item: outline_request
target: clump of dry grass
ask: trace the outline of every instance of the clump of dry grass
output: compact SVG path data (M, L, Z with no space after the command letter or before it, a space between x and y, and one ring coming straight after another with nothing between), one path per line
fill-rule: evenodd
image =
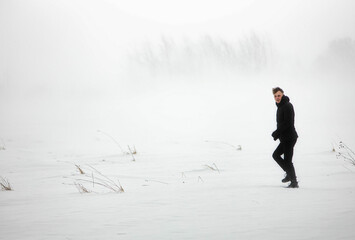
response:
M0 177L0 185L2 190L7 191L11 191L13 190L11 186L11 185L8 180L2 177Z
M340 150L336 152L338 154L336 155L338 158L340 157L344 159L346 161L350 163L355 166L355 152L344 143L341 141L340 140L338 148Z
M83 183L88 183L92 184L92 187L99 186L107 189L113 192L119 193L123 193L124 191L123 187L122 186L119 181L118 179L117 182L116 182L100 172L92 166L88 165L88 167L93 171L90 175L85 173L85 171L80 168L82 170L83 174L79 175L83 178L79 178L75 179L74 185L76 186L80 193L88 193L93 192L82 184Z
M132 150L128 144L129 153L130 152L132 154L137 154L137 151L134 145L133 146Z

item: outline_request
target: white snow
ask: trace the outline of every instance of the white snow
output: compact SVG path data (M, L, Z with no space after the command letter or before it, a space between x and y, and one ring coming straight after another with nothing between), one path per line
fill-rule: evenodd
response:
M332 151L341 140L355 150L355 109L353 104L355 85L351 72L322 72L315 66L319 57L325 54L327 44L337 38L355 38L350 1L314 1L309 5L304 1L295 2L273 1L269 3L240 1L236 12L221 6L214 11L212 0L201 15L192 13L202 2L195 2L182 22L170 4L161 20L158 10L148 4L146 11L137 9L131 3L120 6L118 1L0 1L0 176L10 181L13 191L0 191L0 239L209 239L313 239L355 239L353 224L355 220L355 167ZM189 58L182 49L204 43L198 36L209 36L236 47L246 29L268 35L275 54L267 68L259 72L240 72L214 65L212 52L223 45L202 48ZM300 137L295 148L294 161L300 189L289 189L282 183L283 173L271 156L278 143L272 140L271 134L275 127L276 107L270 90L279 85L290 98L296 113L296 128ZM165 62L154 59L142 66L133 58L129 64L126 55L137 50L138 55L147 53L141 47L153 42L155 52L176 54ZM175 40L170 49L160 52L162 35ZM124 192L114 192L99 183L114 184L123 186ZM75 184L81 184L91 193L80 193ZM138 150L136 155L127 154L129 146ZM235 34L230 31L233 26L233 19L237 20ZM187 73L184 68L193 62L194 66ZM86 175L81 174L75 165L80 166ZM323 13L330 9L334 10L330 16ZM323 22L335 24L324 28ZM179 5L178 12L188 5ZM239 53L235 48L229 53Z
M337 157L332 151L331 138L321 139L327 134L319 134L318 129L323 123L307 126L310 116L301 114L309 104L300 97L293 97L297 116L296 121L300 136L295 152L294 161L299 179L300 189L286 189L287 184L280 183L283 173L270 157L277 143L272 141L270 133L274 126L275 105L269 90L264 101L259 99L264 86L252 94L242 95L245 101L232 94L236 89L226 89L224 94L214 93L217 89L212 87L185 95L175 89L175 94L159 95L144 98L140 104L131 103L136 111L122 109L121 115L132 120L133 128L128 122L117 119L118 124L111 134L127 152L126 145L135 146L138 152L133 162L131 156L123 154L114 141L94 128L95 124L90 124L82 119L70 122L75 126L59 127L46 135L40 127L33 124L26 137L20 134L11 138L11 132L5 137L6 149L1 151L1 175L10 181L14 191L0 191L1 239L233 239L352 239L355 234L353 230L355 186L355 168ZM81 176L74 164L80 165L89 177L94 173L94 178L99 177L90 165L114 181L118 180L126 192L117 193L90 183L77 181ZM95 192L82 194L73 186L74 182L82 183L86 188ZM185 108L178 108L178 99ZM111 126L103 124L105 132ZM24 124L30 120L25 118L20 122ZM249 89L250 85L245 84L243 89ZM149 109L150 104L159 109ZM241 152L236 149L239 144L242 148ZM161 96L166 101L160 102ZM187 103L193 104L189 109Z
M186 144L177 142L169 152L139 152L134 163L128 156L117 155L105 156L86 155L82 156L75 155L67 156L58 149L53 153L20 149L10 145L8 150L1 152L2 164L2 172L10 181L14 189L10 192L1 192L1 239L111 239L117 237L124 239L227 239L235 238L252 239L336 239L351 239L355 236L353 231L354 211L354 173L353 166L348 166L351 171L343 167L344 163L335 157L331 151L306 153L296 150L295 163L300 183L300 189L287 189L280 181L283 175L270 158L270 153L252 149L239 151L222 144L202 143L198 145ZM114 180L119 179L125 191L124 193L111 193L107 190L85 184L87 188L99 193L79 194L75 187L68 184L80 177L73 164L80 164L85 169L87 163ZM220 171L213 171L204 165L217 166Z

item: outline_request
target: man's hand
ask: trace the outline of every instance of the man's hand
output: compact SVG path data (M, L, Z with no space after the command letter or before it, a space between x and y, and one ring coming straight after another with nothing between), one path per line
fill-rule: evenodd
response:
M279 137L279 134L277 130L275 130L272 134L272 136L275 142Z

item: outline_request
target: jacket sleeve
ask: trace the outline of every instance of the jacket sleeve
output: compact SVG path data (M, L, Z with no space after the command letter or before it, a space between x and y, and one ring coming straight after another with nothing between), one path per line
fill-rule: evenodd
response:
M276 132L277 131L279 135L280 134L292 126L294 122L294 112L293 107L290 103L289 105L285 106L283 113L284 117L282 122L278 123Z

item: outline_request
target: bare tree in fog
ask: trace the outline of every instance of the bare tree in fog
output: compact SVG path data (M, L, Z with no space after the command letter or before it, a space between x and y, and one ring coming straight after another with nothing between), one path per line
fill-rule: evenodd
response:
M266 39L262 38L253 32L251 35L246 37L239 42L240 46L239 55L241 63L241 66L249 71L255 72L259 72L267 66L268 60L271 53L271 46L270 42Z

